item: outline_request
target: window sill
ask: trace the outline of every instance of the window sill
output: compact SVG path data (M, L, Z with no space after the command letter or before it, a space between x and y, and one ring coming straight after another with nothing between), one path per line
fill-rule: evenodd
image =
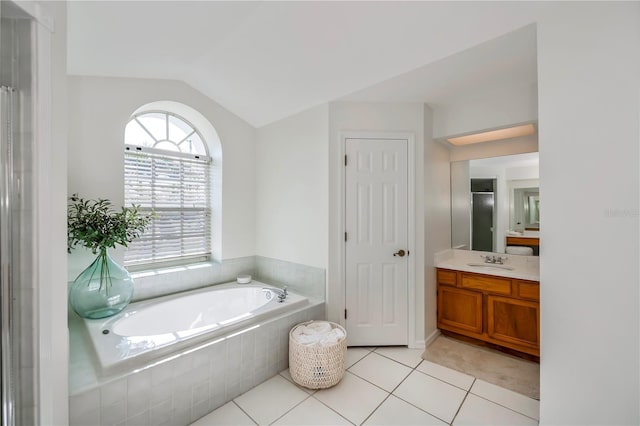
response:
M129 272L133 279L139 278L143 278L162 275L179 272L183 272L202 269L203 268L210 268L214 266L214 263L220 263L215 261L208 261L204 262L198 262L189 264L146 269Z

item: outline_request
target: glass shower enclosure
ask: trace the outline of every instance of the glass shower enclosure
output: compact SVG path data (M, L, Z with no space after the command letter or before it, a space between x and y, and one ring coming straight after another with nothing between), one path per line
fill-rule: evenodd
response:
M35 300L33 251L34 247L34 210L33 130L32 61L32 20L19 8L9 1L1 1L0 6L0 261L1 265L0 284L0 305L1 333L0 347L2 410L2 425L23 425L35 423L37 402L34 381L36 376L35 349Z

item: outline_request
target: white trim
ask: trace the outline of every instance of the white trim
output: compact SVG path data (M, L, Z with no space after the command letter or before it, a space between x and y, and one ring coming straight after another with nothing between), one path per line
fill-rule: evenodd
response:
M408 251L414 255L408 255L407 296L407 345L413 348L415 337L415 297L416 291L415 278L416 274L415 219L415 137L414 133L398 132L343 131L339 133L340 149L340 159L346 155L346 139L384 139L407 140L408 144L407 156L408 170L407 182L408 234ZM336 298L343 310L346 309L345 256L346 251L344 238L340 238L339 252L339 297ZM339 228L344 234L346 225L345 180L345 166L339 170L340 194L338 205L340 211ZM342 326L346 326L344 315L340 315L339 322Z
M54 23L54 19L47 13L45 8L38 2L21 0L14 0L13 3L26 14L28 15L45 28L51 33L53 33L55 29Z
M409 349L425 349L425 342L421 340L416 340L411 343L408 346Z
M440 333L439 329L436 328L425 340L422 344L422 348L426 348L430 346L441 333Z
M64 228L58 226L65 216L64 211L66 204L61 195L66 196L66 177L60 175L59 168L65 166L51 161L56 158L53 147L53 60L53 20L47 17L39 3L33 10L35 17L32 27L32 53L33 95L32 102L34 137L33 153L34 175L33 203L35 213L34 222L34 277L35 299L38 309L33 321L37 338L36 347L37 353L34 382L36 387L36 424L68 424L68 340L66 292L53 291L52 282L65 282L67 277L66 254L60 251L66 239ZM61 147L66 155L66 141ZM55 152L62 152L57 146ZM21 7L30 3L22 2Z

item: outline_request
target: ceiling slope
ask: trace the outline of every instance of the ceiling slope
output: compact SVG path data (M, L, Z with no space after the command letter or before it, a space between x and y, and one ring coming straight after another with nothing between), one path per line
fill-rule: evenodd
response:
M456 70L437 65L437 61L532 23L534 4L514 2L212 2L165 1L117 2L68 2L68 73L74 75L81 75L173 79L183 80L257 128L316 105L345 97L349 99L386 101L405 100L427 101L429 96L436 98L487 79L504 78L504 73L529 79L530 56L514 47L519 43L527 43L527 34L514 43L504 42L502 55L496 49L489 58L477 52L459 60ZM464 68L471 68L473 73L461 73ZM371 87L394 78L379 87ZM474 67L467 61L477 61Z

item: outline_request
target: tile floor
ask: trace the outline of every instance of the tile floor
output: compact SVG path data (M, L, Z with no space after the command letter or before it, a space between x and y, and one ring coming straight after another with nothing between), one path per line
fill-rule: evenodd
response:
M347 371L341 382L333 388L317 391L308 390L293 383L287 369L192 424L196 426L217 425L444 425L538 425L539 401L527 397L442 366L421 359L422 350L396 347L375 348L349 348L347 355Z

